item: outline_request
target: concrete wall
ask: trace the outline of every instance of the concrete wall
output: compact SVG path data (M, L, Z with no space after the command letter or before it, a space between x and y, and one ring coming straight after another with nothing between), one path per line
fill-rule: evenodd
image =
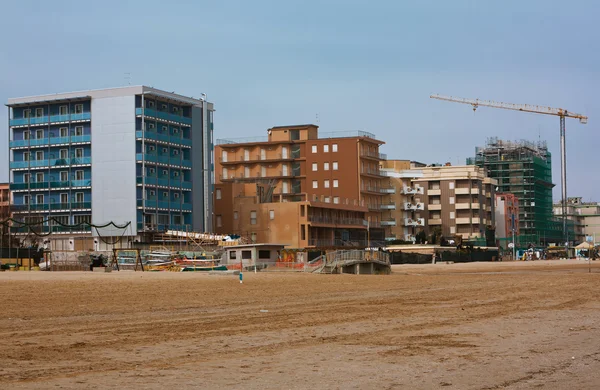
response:
M135 99L133 95L127 96L100 98L92 100L92 224L104 224L111 221L120 224L131 222L131 229L129 234L133 235L137 234L136 217L136 167L135 144ZM106 228L101 231L102 236L109 235L121 236L123 230Z

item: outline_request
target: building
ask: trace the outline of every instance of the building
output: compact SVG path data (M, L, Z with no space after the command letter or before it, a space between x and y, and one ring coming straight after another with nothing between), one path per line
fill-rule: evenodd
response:
M572 226L572 230L574 234L570 239L578 243L588 240L595 242L600 241L600 203L596 202L583 202L581 197L568 197L567 204L566 215L568 226ZM553 209L554 213L557 218L562 218L562 202L553 203Z
M9 183L0 183L0 221L4 221L9 218L10 218L11 214L10 206L11 204L11 200Z
M396 221L395 225L391 226L389 235L386 239L391 240L415 241L415 237L418 232L424 228L425 224L424 204L425 198L425 192L424 188L418 185L413 185L413 181L423 177L423 173L419 168L427 166L424 164L407 160L384 160L381 164L381 170L385 173L386 177L383 182L390 199L388 204L392 205L388 211L390 220Z
M213 104L208 102L144 86L126 87L9 99L10 159L10 186L13 196L16 217L31 223L52 219L38 228L40 232L53 233L53 237L98 235L119 236L125 232L114 229L91 229L88 223L102 225L112 221L118 224L131 223L124 235L137 236L143 233L171 229L206 231L212 227L212 160Z
M507 249L509 243L513 242L513 236L518 237L520 232L519 229L519 204L518 199L514 194L508 193L496 193L495 198L495 210L496 232L496 239L500 247Z
M386 228L396 223L392 220L383 218L382 211L390 207L385 199L389 189L382 187L383 174L378 165L386 158L378 150L383 143L370 133L360 131L354 132L319 133L317 125L275 126L268 130L268 136L263 138L224 140L217 140L215 168L216 174L215 203L216 231L225 234L231 233L246 236L254 242L283 243L296 248L317 247L366 246L368 241L384 241Z
M497 180L498 191L504 193L511 193L519 198L519 235L517 241L518 246L541 243L542 244L564 242L561 221L554 217L552 209L552 177L551 154L548 150L545 142L541 141L537 143L525 141L514 142L498 140L497 138L489 138L485 147L476 147L476 157L467 159L467 164L475 165L486 169L490 177Z
M430 235L435 228L440 229L443 236L460 236L464 240L474 241L480 244L485 244L486 231L495 228L495 219L494 202L496 181L487 177L485 169L474 166L433 166L421 167L422 177L412 181L414 187L420 187L424 189L424 210L420 215L423 219L425 232Z

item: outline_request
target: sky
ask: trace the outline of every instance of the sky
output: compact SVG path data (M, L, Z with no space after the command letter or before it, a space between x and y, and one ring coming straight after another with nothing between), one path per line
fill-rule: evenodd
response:
M215 105L215 138L264 136L270 126L317 123L322 131L362 130L371 132L386 143L381 149L389 158L417 160L421 162L461 164L491 137L509 140L546 140L553 157L554 200L560 200L559 117L481 107L474 113L470 106L429 99L432 93L455 96L560 107L590 117L586 126L571 118L566 121L568 196L581 196L586 201L600 201L600 181L596 172L600 116L600 43L597 26L600 3L581 0L565 1L543 0L487 2L470 0L438 1L279 0L163 1L42 1L22 0L3 3L3 19L0 30L0 101L14 97L142 84L198 98L204 92ZM7 151L8 109L0 110L0 151ZM8 151L0 161L0 181L8 181Z

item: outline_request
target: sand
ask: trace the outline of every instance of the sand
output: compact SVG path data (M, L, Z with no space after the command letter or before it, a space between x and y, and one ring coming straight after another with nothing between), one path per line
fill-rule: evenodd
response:
M393 266L393 275L319 275L296 273L245 273L242 285L236 276L193 273L91 272L0 272L0 388L13 389L201 388L266 389L461 389L600 388L600 262L593 262L590 274L587 262L569 260L507 263L446 264Z

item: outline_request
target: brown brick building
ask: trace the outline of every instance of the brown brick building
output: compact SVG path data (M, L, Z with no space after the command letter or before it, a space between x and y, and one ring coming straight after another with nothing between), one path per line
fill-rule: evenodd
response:
M215 232L225 234L237 234L245 236L256 242L274 242L303 247L366 246L369 237L372 241L383 241L385 237L385 221L382 214L385 194L382 190L383 175L379 167L385 156L379 153L379 146L384 143L376 139L374 135L366 132L353 132L319 133L317 125L276 126L268 130L268 137L257 139L219 140L215 149Z
M8 183L0 183L0 221L3 221L11 216L10 209L10 203L11 205L10 198L11 200L9 185Z

